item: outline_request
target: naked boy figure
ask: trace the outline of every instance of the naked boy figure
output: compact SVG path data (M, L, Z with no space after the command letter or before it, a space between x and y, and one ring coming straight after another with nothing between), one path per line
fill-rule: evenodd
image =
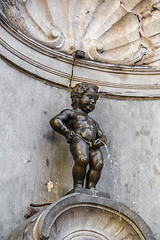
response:
M66 137L67 141L70 145L70 150L72 154L75 163L74 164L72 172L73 176L74 186L75 189L83 187L85 176L86 178L86 188L90 189L94 191L97 183L99 181L103 164L103 156L100 147L105 144L106 138L103 134L98 124L95 120L87 115L94 110L96 102L99 98L98 87L95 85L86 83L76 84L71 93L72 104L73 110L66 109L61 112L50 120L50 123L53 129ZM86 168L89 164L89 169L86 175Z

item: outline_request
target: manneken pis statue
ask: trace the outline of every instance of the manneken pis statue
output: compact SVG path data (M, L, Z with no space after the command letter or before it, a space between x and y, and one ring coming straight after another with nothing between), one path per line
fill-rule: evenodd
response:
M103 134L98 124L95 120L87 115L94 110L96 102L99 97L98 88L96 85L85 83L81 83L76 85L73 89L71 93L72 104L73 110L66 109L61 112L50 120L50 123L53 129L66 137L68 143L70 143L70 150L72 154L75 163L74 164L72 173L73 175L74 187L75 189L82 188L84 184L85 175L86 177L86 188L90 189L94 191L96 185L100 178L101 172L103 165L103 156L100 147L106 143L106 138ZM87 165L89 165L89 169L86 175L86 169Z

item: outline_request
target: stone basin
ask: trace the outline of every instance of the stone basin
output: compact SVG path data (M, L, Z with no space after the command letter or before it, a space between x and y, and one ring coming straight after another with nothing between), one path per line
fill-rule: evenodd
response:
M112 200L105 197L105 194L95 193L80 191L81 192L72 193L61 198L59 200L52 204L43 211L35 215L18 227L12 234L8 240L47 240L45 239L54 240L52 239L61 240L134 240L155 240L149 228L139 216L129 208L121 203Z

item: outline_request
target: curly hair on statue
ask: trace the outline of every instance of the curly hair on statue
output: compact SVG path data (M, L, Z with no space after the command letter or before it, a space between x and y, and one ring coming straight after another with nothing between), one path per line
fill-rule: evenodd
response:
M71 94L71 98L72 102L71 106L73 107L77 106L78 103L80 98L91 88L97 93L97 101L99 97L98 88L99 90L98 86L94 85L94 84L82 82L83 83L78 84L77 83L73 89L72 88Z

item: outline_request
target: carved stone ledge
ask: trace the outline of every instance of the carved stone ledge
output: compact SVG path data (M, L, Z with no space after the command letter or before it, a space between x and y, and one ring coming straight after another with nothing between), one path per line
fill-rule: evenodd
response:
M76 1L72 0L68 1L40 0L9 0L11 1L1 0L1 8L3 13L8 21L23 33L35 40L49 47L64 53L71 54L77 50L83 50L86 54L86 59L118 65L141 65L145 64L155 66L160 66L160 29L159 25L160 17L159 11L160 1L156 0L146 1L148 0L134 0L130 1L124 0L109 0L101 1L97 0L87 1Z
M98 239L105 240L155 240L149 228L140 217L124 205L118 202L113 201L103 197L99 197L95 195L80 193L74 193L66 196L60 199L48 207L42 212L34 216L25 222L20 225L10 236L9 240L54 240L52 239L61 240L89 240L87 239L94 240Z
M3 58L17 66L19 68L43 80L49 84L57 84L66 87L74 86L78 82L91 82L96 84L100 87L100 91L105 94L114 97L125 97L142 98L146 97L150 99L159 98L160 96L160 67L142 66L125 66L115 65L91 61L83 59L78 59L74 60L72 56L54 50L35 41L19 31L9 23L7 21L2 15L1 17L0 38L1 46L1 54Z

